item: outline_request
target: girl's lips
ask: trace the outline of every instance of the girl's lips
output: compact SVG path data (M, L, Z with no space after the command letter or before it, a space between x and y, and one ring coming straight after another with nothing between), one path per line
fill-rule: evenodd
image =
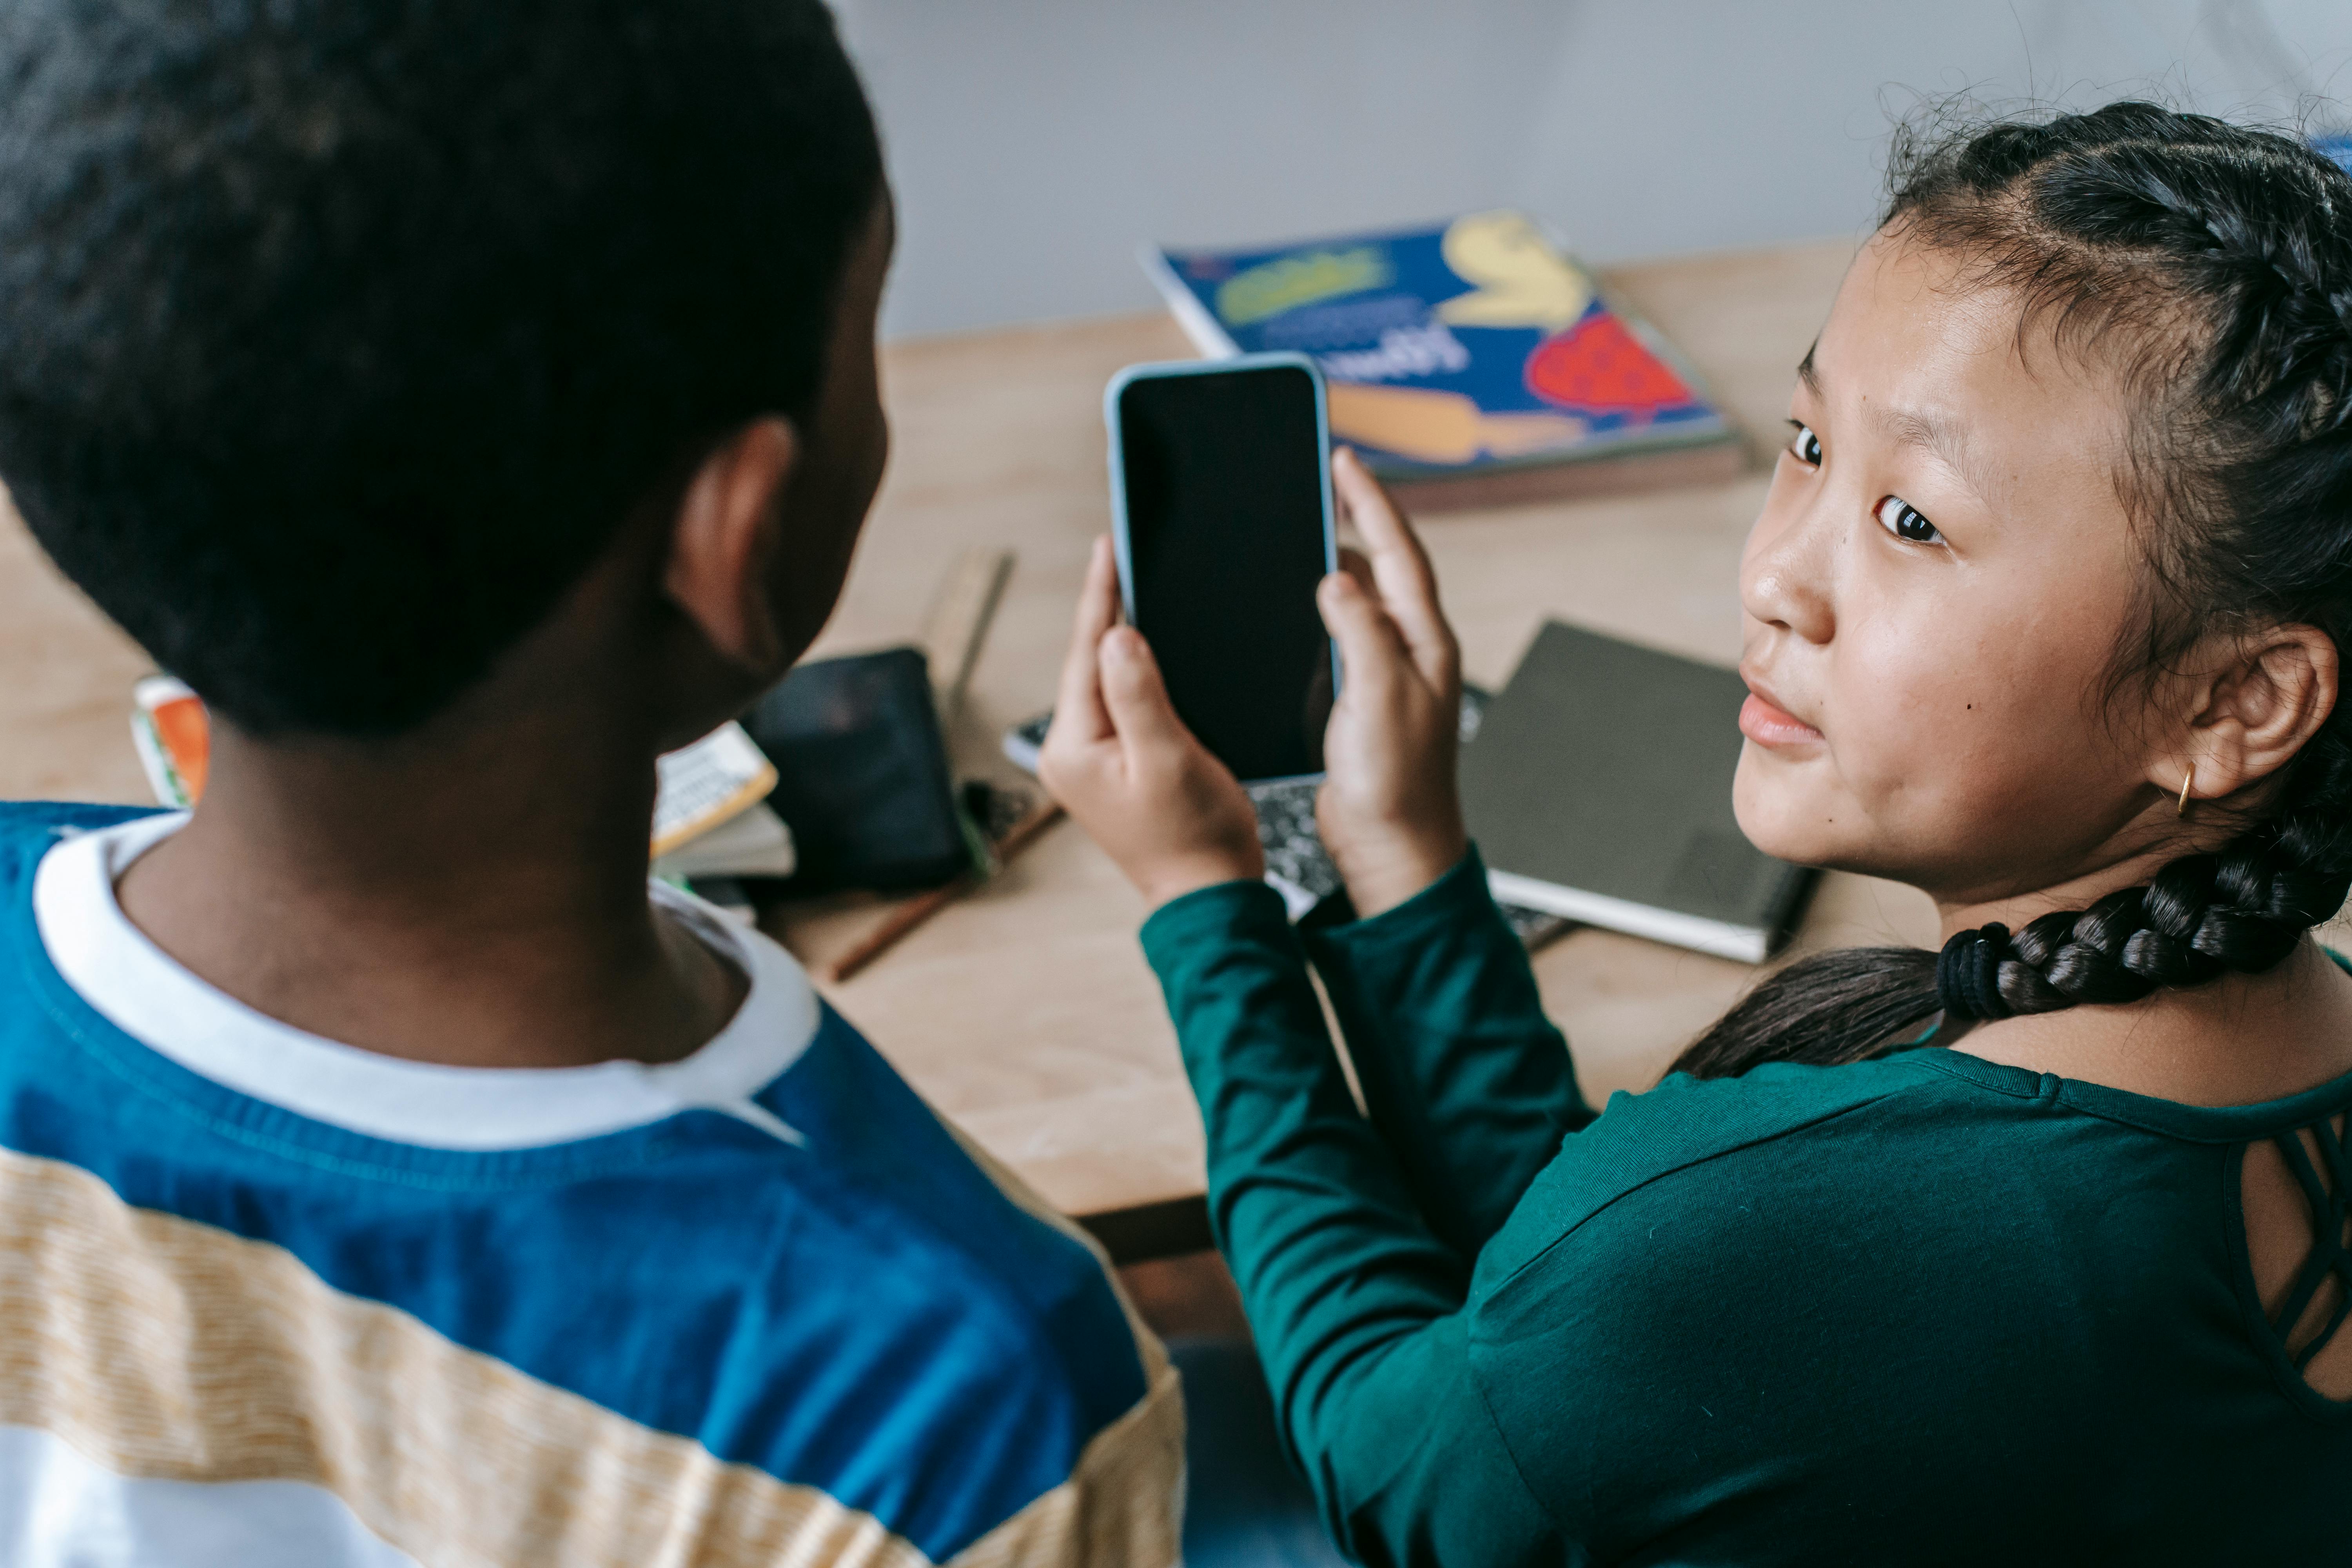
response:
M1746 699L1738 717L1738 728L1746 738L1766 746L1791 746L1822 741L1822 733L1752 692Z

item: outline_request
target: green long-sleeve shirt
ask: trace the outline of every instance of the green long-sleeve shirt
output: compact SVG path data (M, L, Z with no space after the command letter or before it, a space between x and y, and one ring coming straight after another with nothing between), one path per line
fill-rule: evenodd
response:
M2327 1119L2352 1105L2352 1076L2265 1106L2199 1110L1926 1048L1843 1068L1768 1067L1734 1081L1675 1078L1592 1114L1475 855L1428 890L1371 921L1299 934L1265 887L1229 883L1172 900L1143 928L1205 1119L1213 1228L1239 1281L1288 1445L1339 1542L1364 1563L1979 1562L2343 1562L2352 1546L2352 1410L2308 1389L2263 1315L2242 1248L2235 1179L2247 1142L2315 1125L2328 1130L2315 1175L2342 1236L2347 1174ZM1370 1120L1348 1093L1307 971L1320 972L1359 1073Z

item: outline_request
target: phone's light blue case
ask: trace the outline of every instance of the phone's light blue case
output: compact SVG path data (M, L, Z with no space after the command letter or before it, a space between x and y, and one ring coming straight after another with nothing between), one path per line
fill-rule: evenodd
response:
M1339 570L1334 499L1331 483L1331 445L1325 377L1312 357L1297 352L1269 351L1204 360L1141 363L1125 367L1113 375L1104 393L1104 416L1108 445L1108 471L1114 545L1124 615L1133 623L1134 599L1119 406L1122 393L1137 381L1172 376L1211 375L1279 367L1305 370L1313 384L1316 410L1321 516L1327 572ZM1336 699L1342 675L1337 642L1331 648L1333 691ZM1253 780L1252 784L1283 782Z

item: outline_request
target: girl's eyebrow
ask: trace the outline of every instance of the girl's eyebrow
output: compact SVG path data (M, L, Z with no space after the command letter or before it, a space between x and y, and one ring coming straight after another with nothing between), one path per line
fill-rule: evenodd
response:
M2005 511L1997 476L1977 462L1964 427L1935 411L1881 407L1876 417L1898 444L1927 453L1958 477L1980 500L1997 511Z
M1821 379L1815 364L1815 355L1818 346L1817 339L1809 348L1797 368L1796 374L1817 399L1823 397Z

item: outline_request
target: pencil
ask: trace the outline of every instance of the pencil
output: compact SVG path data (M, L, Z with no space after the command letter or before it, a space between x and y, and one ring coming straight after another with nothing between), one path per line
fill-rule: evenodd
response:
M967 871L947 885L908 900L897 907L871 931L824 970L824 979L836 984L856 974L897 942L946 906L980 885L983 879L976 872ZM1008 863L1063 815L1058 804L1049 799L1034 807L1009 829L993 849L999 865Z

